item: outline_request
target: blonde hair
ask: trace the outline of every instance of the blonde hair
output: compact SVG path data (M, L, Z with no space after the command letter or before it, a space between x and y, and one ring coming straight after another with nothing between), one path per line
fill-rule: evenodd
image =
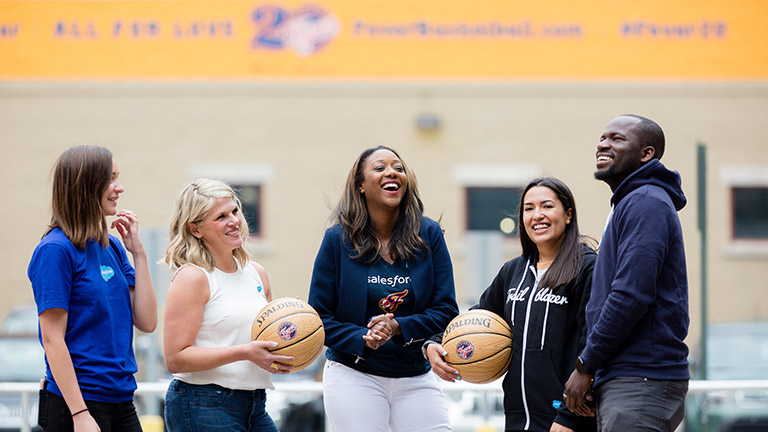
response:
M166 255L164 260L174 272L183 265L189 263L202 267L209 271L213 271L214 267L213 257L201 240L194 236L189 229L189 224L201 222L213 206L216 198L233 198L238 208L237 216L240 222L240 236L243 242L240 247L233 251L233 255L241 265L245 265L249 259L249 255L244 246L249 234L248 225L243 216L241 202L234 190L226 184L217 180L203 179L198 179L193 182L184 186L178 195L174 208L169 232L170 242L166 250Z

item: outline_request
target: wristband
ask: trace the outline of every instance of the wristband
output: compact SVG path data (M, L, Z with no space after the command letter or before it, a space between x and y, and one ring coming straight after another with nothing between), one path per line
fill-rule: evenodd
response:
M79 414L90 410L87 408L83 408L85 409L82 409L72 414L72 417L74 417Z
M588 375L594 375L594 370L590 369L587 365L585 365L581 357L582 356L578 356L575 362L575 369L579 372Z

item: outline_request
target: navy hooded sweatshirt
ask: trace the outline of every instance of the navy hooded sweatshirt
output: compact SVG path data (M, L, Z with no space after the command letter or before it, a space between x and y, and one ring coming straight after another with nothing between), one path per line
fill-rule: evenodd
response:
M688 349L684 341L689 327L687 274L682 231L677 212L685 206L686 200L681 188L681 180L678 172L669 170L655 158L631 174L618 186L611 199L613 211L602 238L594 271L592 294L587 306L586 314L588 333L586 346L582 352L582 360L590 368L596 371L594 387L614 377L641 377L660 380L686 380L690 378L687 359Z

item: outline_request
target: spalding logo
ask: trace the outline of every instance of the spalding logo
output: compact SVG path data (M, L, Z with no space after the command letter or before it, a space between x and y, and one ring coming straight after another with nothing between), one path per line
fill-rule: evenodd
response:
M473 345L470 341L466 340L461 340L456 346L456 353L459 358L463 360L469 360L473 355L475 350Z
M444 333L445 336L448 336L452 331L457 329L463 326L468 325L481 326L486 328L490 328L491 324L491 320L489 318L479 317L472 317L468 318L462 319L451 323Z
M297 332L297 326L292 322L288 321L284 321L279 325L278 330L278 334L280 338L285 341L290 341L296 336Z

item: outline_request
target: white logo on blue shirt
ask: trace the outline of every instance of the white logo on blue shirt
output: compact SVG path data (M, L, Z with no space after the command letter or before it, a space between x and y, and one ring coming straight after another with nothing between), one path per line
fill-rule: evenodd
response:
M115 275L114 271L111 267L102 265L103 266L100 266L102 278L106 281L108 281Z

